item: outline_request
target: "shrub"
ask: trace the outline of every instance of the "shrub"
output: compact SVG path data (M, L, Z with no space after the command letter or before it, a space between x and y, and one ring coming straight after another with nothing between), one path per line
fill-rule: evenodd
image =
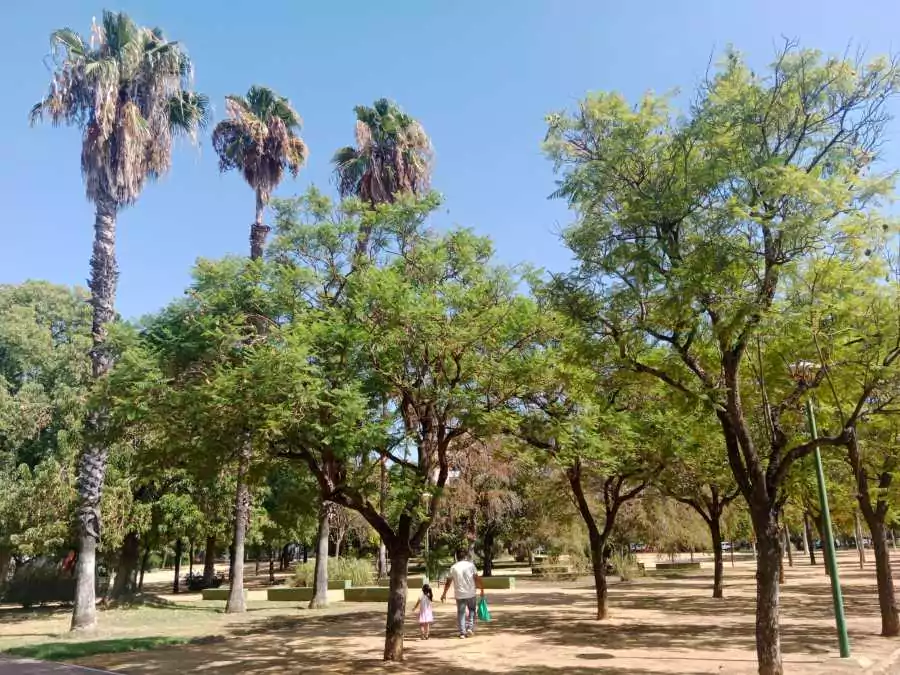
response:
M330 558L328 566L328 576L330 580L350 580L353 586L369 586L374 580L374 569L372 563L363 559L341 558ZM313 560L296 566L294 575L291 585L295 587L308 587L314 585L314 574L315 564Z
M215 574L208 583L205 579L203 573L190 573L185 576L185 582L189 591L200 591L209 588L216 588L220 587L224 580L224 574L220 573Z
M291 585L295 587L303 587L312 586L314 579L314 561L307 561L309 562L297 564L295 570Z
M342 558L329 561L329 578L336 580L350 580L353 586L367 586L371 585L374 579L374 568L372 563L365 559Z
M34 559L18 567L13 577L8 583L3 598L5 602L19 604L26 608L53 602L73 602L75 594L75 578L71 573L63 570L58 562L43 557ZM97 597L105 595L108 584L108 577L97 576Z
M609 561L615 573L620 577L623 582L632 580L638 573L640 568L634 555L629 552L615 551L610 556Z

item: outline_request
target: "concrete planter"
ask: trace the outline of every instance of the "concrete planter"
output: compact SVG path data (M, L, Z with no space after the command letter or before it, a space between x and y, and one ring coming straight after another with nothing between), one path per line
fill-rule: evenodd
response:
M510 590L515 589L515 577L509 576L497 576L495 577L482 577L482 581L486 590Z
M426 583L426 579L424 575L414 575L407 578L408 588L419 590ZM387 577L376 582L378 587L387 587L390 585L390 581Z
M217 588L213 589L204 589L202 592L202 600L227 601L230 589L226 588ZM247 590L243 590L245 602L247 597Z
M375 587L353 587L344 589L344 602L388 602L390 591L388 587L377 586Z
M273 588L267 589L267 601L309 602L314 595L312 587L298 587L296 588Z

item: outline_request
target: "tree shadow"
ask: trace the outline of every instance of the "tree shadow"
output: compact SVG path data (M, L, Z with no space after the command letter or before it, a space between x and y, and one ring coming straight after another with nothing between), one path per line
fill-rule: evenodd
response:
M12 606L0 607L0 624L12 624L42 619L65 614L72 611L71 605L47 605L38 607L26 608L16 607Z

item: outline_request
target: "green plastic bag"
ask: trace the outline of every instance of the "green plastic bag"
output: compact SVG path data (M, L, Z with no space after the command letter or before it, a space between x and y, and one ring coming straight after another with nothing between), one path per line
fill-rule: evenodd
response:
M485 597L481 596L477 605L477 617L479 621L486 622L491 622L491 616Z

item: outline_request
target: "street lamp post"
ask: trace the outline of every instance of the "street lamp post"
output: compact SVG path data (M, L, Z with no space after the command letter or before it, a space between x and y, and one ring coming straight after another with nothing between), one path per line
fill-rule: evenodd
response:
M847 659L850 655L850 648L844 612L842 593L840 586L834 541L823 466L819 446L815 445L814 454L818 493L823 522L823 529L824 545L827 553L826 562L828 566L830 578L835 619L839 642L840 656ZM806 402L806 411L811 437L814 442L818 437L812 399L808 398Z

